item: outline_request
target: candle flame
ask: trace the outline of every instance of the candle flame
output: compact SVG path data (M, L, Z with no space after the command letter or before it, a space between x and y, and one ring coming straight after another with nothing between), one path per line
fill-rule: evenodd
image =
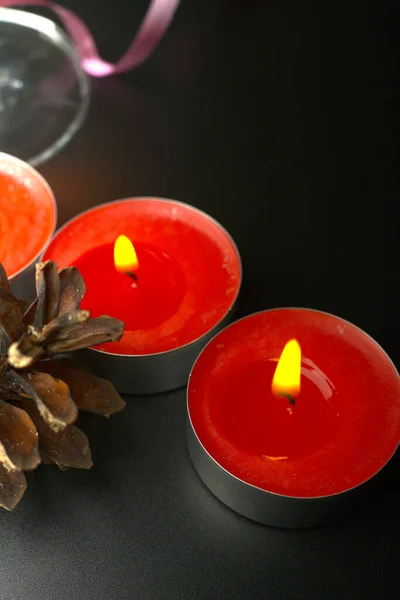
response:
M138 269L139 265L138 259L133 245L129 238L121 234L115 241L114 250L114 261L115 267L118 272L127 273L134 273Z
M291 396L295 396L299 394L301 385L300 386L301 364L301 349L299 343L294 338L293 340L288 341L283 350L277 366L275 372L272 382L272 391L274 395L280 395L288 394Z

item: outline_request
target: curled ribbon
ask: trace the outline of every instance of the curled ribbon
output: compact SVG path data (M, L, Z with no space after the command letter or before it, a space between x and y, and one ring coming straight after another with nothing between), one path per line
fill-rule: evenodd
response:
M56 4L50 0L0 0L0 6L7 7L27 5L48 7L55 12L67 30L77 49L83 67L88 74L94 77L103 77L132 70L144 62L152 53L167 30L179 5L180 0L151 0L150 5L137 33L127 50L119 60L114 64L106 61L101 58L92 35L83 21L72 11Z

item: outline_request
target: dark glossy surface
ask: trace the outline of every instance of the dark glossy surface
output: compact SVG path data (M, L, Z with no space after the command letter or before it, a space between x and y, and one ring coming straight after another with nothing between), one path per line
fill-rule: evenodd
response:
M396 171L398 100L395 89L399 58L397 13L385 1L370 9L345 3L226 1L184 1L166 38L150 61L137 71L121 78L94 82L92 106L85 126L62 153L41 169L58 198L60 222L97 203L132 195L154 195L176 198L206 210L229 230L238 244L244 263L244 282L240 305L241 314L278 305L309 306L338 314L362 327L381 343L399 366L398 254L398 175ZM203 486L189 463L185 439L185 393L181 391L165 396L130 399L126 411L108 421L93 417L86 422L96 465L91 472L60 472L48 467L40 468L22 503L13 514L1 513L0 600L159 600L281 600L302 599L340 600L393 599L399 596L400 485L398 456L387 469L380 494L346 519L326 528L302 531L272 529L244 520L221 504ZM80 11L94 31L104 55L117 58L144 12L146 1L128 3L118 0L110 3L72 0L67 5Z

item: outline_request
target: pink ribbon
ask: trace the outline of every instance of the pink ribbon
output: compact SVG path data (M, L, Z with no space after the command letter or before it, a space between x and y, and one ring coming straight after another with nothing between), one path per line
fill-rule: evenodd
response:
M92 35L87 27L81 19L69 9L60 6L49 0L0 0L0 6L15 6L30 5L47 7L54 11L65 27L76 46L83 67L88 74L94 77L103 77L128 71L137 67L149 57L167 30L179 5L180 0L151 0L148 10L135 37L125 53L115 64L106 61L101 58Z

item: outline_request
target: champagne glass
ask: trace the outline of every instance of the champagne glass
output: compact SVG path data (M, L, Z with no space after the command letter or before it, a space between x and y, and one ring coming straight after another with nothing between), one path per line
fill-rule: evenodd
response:
M49 159L68 142L82 124L90 101L90 87L89 80L82 67L78 56L70 39L54 22L41 16L19 10L0 8L0 151L14 155L35 166Z

